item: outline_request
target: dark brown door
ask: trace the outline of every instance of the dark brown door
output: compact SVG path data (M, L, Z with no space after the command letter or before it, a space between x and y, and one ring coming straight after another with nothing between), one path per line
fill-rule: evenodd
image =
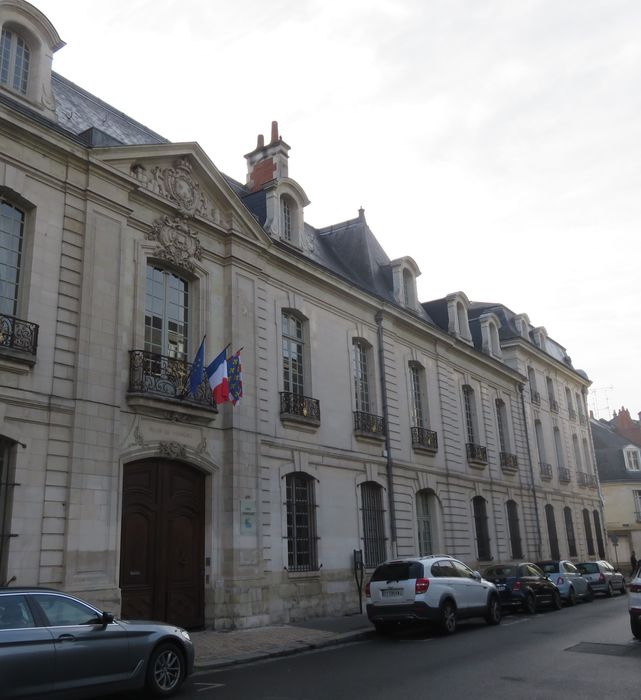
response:
M125 465L123 484L123 508L121 542L120 583L122 595L122 617L132 619L157 619L188 628L202 627L204 623L204 511L205 475L183 463L152 459Z

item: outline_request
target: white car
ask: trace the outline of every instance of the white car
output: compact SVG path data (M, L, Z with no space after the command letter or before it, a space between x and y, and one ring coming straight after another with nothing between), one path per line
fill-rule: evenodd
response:
M641 639L641 566L633 573L633 577L628 586L628 591L629 595L628 604L631 631L635 638Z
M483 579L479 573L471 569L460 561L446 555L429 555L431 556L390 560L378 566L366 586L366 608L368 617L379 633L387 633L400 623L430 622L438 624L445 634L452 634L456 629L458 619L482 616L489 625L498 625L501 620L501 608L498 593L494 584Z

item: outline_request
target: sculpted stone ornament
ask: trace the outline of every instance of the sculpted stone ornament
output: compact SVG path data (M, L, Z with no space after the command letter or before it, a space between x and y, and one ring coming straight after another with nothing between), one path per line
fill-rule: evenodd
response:
M197 215L215 222L217 218L215 208L202 191L199 184L193 177L191 165L186 159L182 158L177 160L171 168L163 168L156 166L149 171L141 163L136 163L131 166L131 173L144 187L161 196L171 200L176 204L179 212L184 218L191 218Z
M193 259L202 260L202 249L197 235L188 225L184 219L177 218L171 219L166 215L152 225L152 229L146 235L147 240L156 240L160 245L155 255L193 272L195 267Z
M170 457L174 458L186 456L186 450L185 446L177 442L162 442L162 440L159 444L159 450L161 455Z

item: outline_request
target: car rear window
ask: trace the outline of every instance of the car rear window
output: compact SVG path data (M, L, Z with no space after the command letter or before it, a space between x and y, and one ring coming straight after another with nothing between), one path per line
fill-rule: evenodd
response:
M599 566L595 563L583 563L577 565L578 570L583 574L588 573L586 574L599 573Z
M510 577L515 576L515 567L510 565L498 565L485 569L483 575L485 578L506 577Z
M548 561L546 562L537 562L537 566L542 569L545 574L559 573L559 562Z
M0 597L0 629L15 629L26 628L35 626L34 621L24 596L20 595L8 595Z
M392 562L381 565L375 570L370 581L401 581L420 578L423 578L423 565L419 562L412 561L408 562L405 561L401 562Z

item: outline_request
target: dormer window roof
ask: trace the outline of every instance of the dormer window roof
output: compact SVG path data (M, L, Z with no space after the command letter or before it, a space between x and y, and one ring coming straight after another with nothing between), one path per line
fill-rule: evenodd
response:
M463 292L459 291L448 295L446 298L448 310L448 329L449 333L471 345L472 343L472 338L469 326L469 319L468 312L470 304L469 300Z
M418 303L416 284L416 279L421 273L415 261L410 257L406 256L395 260L390 263L392 272L394 296L397 302L403 306L411 310L416 311Z

